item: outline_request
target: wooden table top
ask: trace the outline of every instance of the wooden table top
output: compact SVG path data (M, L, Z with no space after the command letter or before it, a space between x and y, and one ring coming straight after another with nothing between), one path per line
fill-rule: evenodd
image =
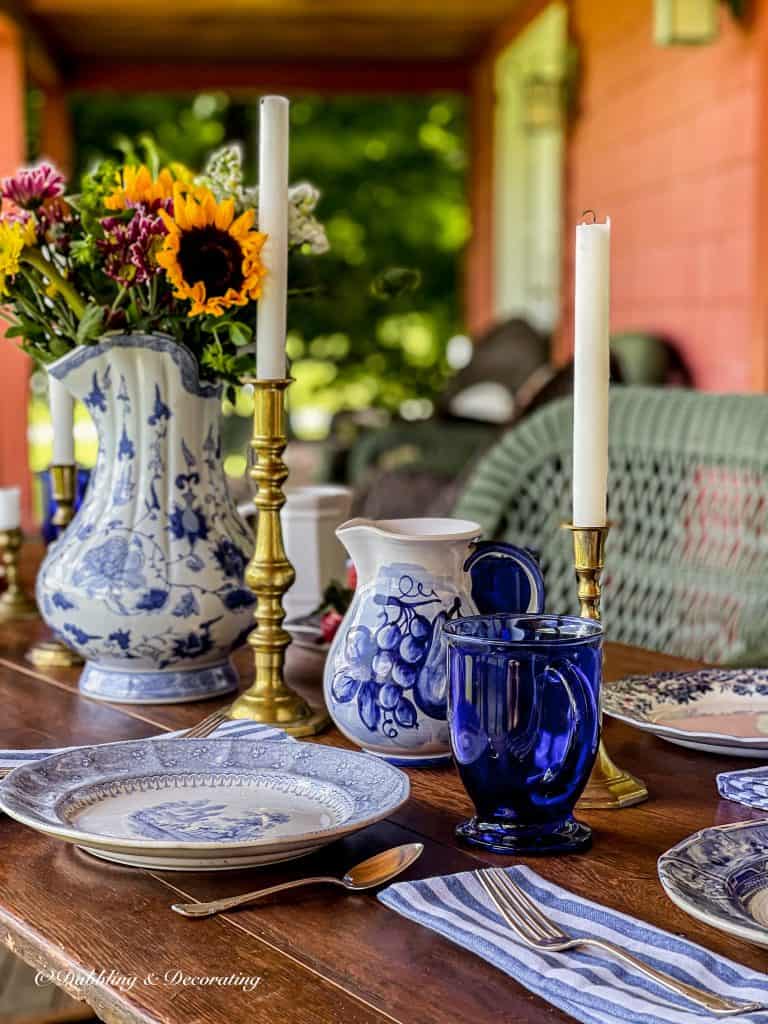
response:
M174 898L207 899L246 891L300 874L341 873L358 860L390 845L416 840L425 843L425 853L406 877L414 878L474 868L485 862L504 865L515 861L458 848L452 831L472 809L453 768L410 769L412 799L389 819L295 864L223 873L166 873L109 865L0 816L0 938L8 948L36 967L57 972L57 980L72 996L85 999L106 1022L128 1022L290 1024L365 1024L388 1021L419 1024L483 1020L556 1023L571 1020L485 962L379 904L373 894L350 894L318 887L229 915L196 921L179 917L167 908ZM768 953L731 938L688 917L666 898L657 879L656 860L662 852L700 827L760 816L737 804L718 801L715 773L752 763L684 750L614 722L607 723L606 741L615 760L646 780L652 797L646 804L620 811L582 813L594 830L593 848L584 854L524 861L539 873L573 891L667 929L757 969L768 970ZM51 746L141 737L193 724L215 707L214 703L157 707L107 706L77 695L77 670L38 671L25 663L22 654L41 632L40 623L0 625L0 747ZM607 647L607 678L696 664L611 643ZM223 982L232 975L261 979L250 991ZM349 746L333 729L317 741ZM248 682L248 654L241 653L244 683ZM202 987L200 979L214 976L222 981ZM304 667L294 657L294 678Z

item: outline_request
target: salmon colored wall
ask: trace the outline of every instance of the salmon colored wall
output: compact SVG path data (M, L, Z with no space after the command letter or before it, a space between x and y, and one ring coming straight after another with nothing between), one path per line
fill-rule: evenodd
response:
M0 336L0 379L2 383L2 399L0 403L0 485L22 485L24 519L28 526L31 507L31 482L27 458L27 410L29 359L19 351L15 342L9 342ZM24 161L25 147L23 88L22 46L19 32L9 18L0 15L0 150L0 178L12 173Z
M763 324L767 266L764 235L768 227L761 196L768 188L762 136L765 67L760 68L760 53L766 62L765 24L736 24L723 5L721 35L716 43L700 47L659 48L652 41L652 0L573 0L572 34L580 52L579 106L570 132L566 165L566 241L562 323L557 348L560 358L570 350L572 334L573 226L588 206L613 219L612 329L642 329L666 334L676 343L691 366L697 387L724 391L765 389L766 337Z

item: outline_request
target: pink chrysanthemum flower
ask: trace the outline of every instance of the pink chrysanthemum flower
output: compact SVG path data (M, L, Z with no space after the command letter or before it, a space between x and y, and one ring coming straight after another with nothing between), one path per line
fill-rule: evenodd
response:
M34 167L22 169L13 176L5 179L2 184L2 195L21 209L35 209L47 200L55 198L63 194L65 186L64 177L52 164L42 163Z
M107 217L100 221L106 237L96 243L105 260L104 267L105 273L119 284L127 286L144 283L158 273L159 268L153 257L158 240L167 234L165 226L159 218L138 210L128 223L117 217Z
M23 225L27 223L32 218L32 214L28 211L24 210L12 205L3 204L0 218L3 222L10 223L19 223Z

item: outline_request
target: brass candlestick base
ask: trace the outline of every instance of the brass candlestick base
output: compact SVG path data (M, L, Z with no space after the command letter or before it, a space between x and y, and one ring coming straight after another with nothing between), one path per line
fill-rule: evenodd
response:
M295 572L285 553L279 513L285 502L283 487L289 473L281 457L287 443L284 406L285 392L291 381L287 379L264 380L250 378L245 381L255 388L254 434L251 444L254 457L250 475L257 485L254 503L258 511L255 552L246 570L246 583L257 596L256 627L249 635L248 642L254 651L255 679L251 687L236 699L229 712L230 718L251 720L280 727L293 736L309 736L321 731L330 721L325 710L315 711L285 684L284 677L285 652L292 639L282 625L285 615L282 603L283 595L294 582Z
M51 523L57 528L57 539L62 534L73 518L76 493L77 469L76 465L51 465L50 470L52 494L58 505ZM56 639L45 639L37 643L26 652L25 658L38 668L63 667L73 667L83 665L83 659L65 644Z
M0 623L20 619L29 619L37 617L37 609L35 603L24 593L19 582L18 566L19 554L23 541L22 533L19 528L0 531L0 563L3 569L2 575L6 582L6 589L0 597Z
M618 809L634 805L647 799L649 794L644 783L613 763L601 737L597 757L589 781L577 805L581 809ZM601 576L604 565L605 544L609 526L584 528L566 524L573 536L574 566L578 584L578 594L581 617L600 620Z

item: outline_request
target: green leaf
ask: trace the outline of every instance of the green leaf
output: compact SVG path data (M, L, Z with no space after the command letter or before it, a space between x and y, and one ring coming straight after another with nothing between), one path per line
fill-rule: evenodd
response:
M86 308L79 322L76 335L76 340L78 345L84 345L98 337L101 332L104 318L104 311L102 307L91 302Z
M349 609L354 592L334 578L324 591L321 603L311 614L315 615L323 613L329 610L334 610L343 615Z
M71 252L74 262L80 265L93 267L96 263L97 251L95 244L95 240L92 235L88 235L82 239L75 239L71 244Z
M49 348L51 355L57 358L66 354L71 348L70 344L63 339L53 338L49 344Z
M241 323L234 322L229 325L229 332L231 343L238 347L249 344L252 338L253 332L249 325Z
M420 271L414 268L396 267L390 267L377 275L372 281L370 287L371 294L376 298L383 300L391 300L413 292L420 287L422 278Z

